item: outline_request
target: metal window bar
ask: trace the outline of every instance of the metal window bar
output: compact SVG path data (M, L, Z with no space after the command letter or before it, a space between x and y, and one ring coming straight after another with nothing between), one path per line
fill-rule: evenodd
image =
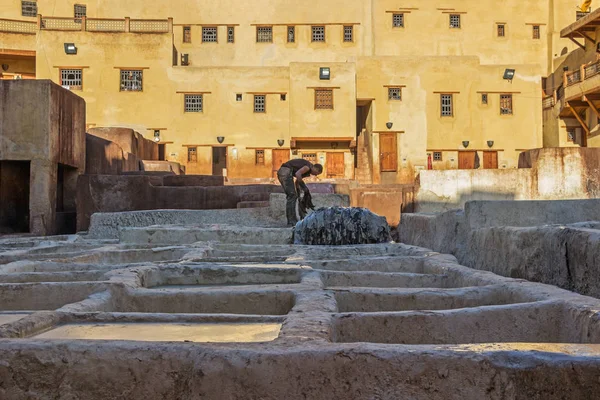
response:
M143 87L143 70L121 70L120 78L120 91L142 91Z
M512 102L512 95L510 94L503 94L505 95L500 95L500 113L503 115L508 115L513 113Z
M503 24L498 24L497 27L497 36L500 37L505 37L505 25Z
M264 95L254 95L254 112L257 113L264 113L266 110L266 96Z
M75 18L79 18L86 17L87 13L87 6L82 4L75 4L74 7L74 16Z
M203 112L203 95L201 94L192 95L190 94L186 94L184 99L185 105L185 112Z
M481 96L481 103L485 105L489 104L488 103L488 95L487 93L483 93Z
M390 87L389 89L388 87L388 99L391 100L395 100L399 101L402 100L402 93L401 88L394 88Z
M197 161L197 147L188 147L188 162L191 163L196 163Z
M532 28L532 35L533 39L540 39L540 26L534 25Z
M329 89L315 89L315 109L333 109L333 90Z
M61 69L61 85L67 87L71 90L82 90L82 69Z
M287 39L288 43L295 43L295 26L288 26L287 29Z
M400 14L393 14L393 27L404 27L404 14L402 13L398 13Z
M218 32L217 27L202 27L202 42L218 42Z
M264 150L256 150L255 153L255 164L258 165L263 165L265 164L264 155Z
M344 42L353 42L353 26L344 26Z
M273 42L273 36L272 27L257 27L256 30L256 42L259 43L264 43Z
M38 13L37 8L37 2L35 1L21 1L22 11L22 16L32 17L36 17Z
M576 70L572 72L567 74L567 86L570 86L577 83L581 81L581 74L580 70Z
M436 161L442 161L442 152L434 152L433 155L433 160Z
M441 116L453 116L453 98L452 94L442 94L441 97Z
M325 26L312 26L312 42L325 42Z
M191 27L189 26L184 26L183 29L183 42L186 43L191 43Z
M461 26L461 15L459 14L450 14L449 19L450 24L450 28L460 28Z
M235 27L231 26L228 26L227 29L227 42L230 43L234 43L235 39Z

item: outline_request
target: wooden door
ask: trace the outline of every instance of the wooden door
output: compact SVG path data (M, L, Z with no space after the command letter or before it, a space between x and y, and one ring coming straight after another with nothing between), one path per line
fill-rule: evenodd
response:
M344 178L345 167L344 162L344 153L326 153L326 166L327 178Z
M272 167L273 177L277 177L277 172L283 163L284 163L290 160L289 150L285 149L273 149L272 152Z
M459 151L459 162L458 169L475 169L475 164L476 152L474 151Z
M397 171L397 148L396 133L380 133L380 164L381 172Z
M223 170L227 168L227 147L212 147L212 175L217 176L223 176Z
M483 163L484 169L497 169L498 167L498 152L496 151L484 151L483 156Z

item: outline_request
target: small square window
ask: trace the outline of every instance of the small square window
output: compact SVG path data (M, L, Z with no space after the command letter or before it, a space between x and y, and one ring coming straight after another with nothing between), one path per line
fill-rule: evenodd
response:
M80 19L78 18L86 17L87 11L87 6L82 4L75 4L74 7L74 17Z
M67 87L71 90L82 90L82 69L60 69L60 78L61 76L60 83L61 85Z
M31 17L36 17L38 13L37 8L37 2L35 1L21 1L22 11L22 16Z
M218 31L217 27L202 27L202 42L218 42Z
M239 93L237 94L236 95L236 101L240 102L240 100L241 102L243 97L242 94Z
M185 107L184 112L203 112L203 94L185 94L184 97Z
M576 136L576 132L575 128L567 128L567 141L570 142L575 142Z
M257 27L256 30L256 42L259 43L272 43L273 41L273 34L272 27L268 26L270 27Z
M197 163L197 147L188 147L188 163Z
M258 165L264 165L265 163L264 150L260 149L262 150L255 150L255 164Z
M353 26L344 26L344 42L353 42Z
M235 27L233 26L228 26L227 29L227 42L230 43L234 43L235 39Z
M320 80L330 80L330 68L328 67L320 67L319 72L319 76Z
M295 26L288 26L287 29L287 42L290 43L295 43Z
M481 96L481 104L486 105L488 104L488 94L486 93L482 93Z
M399 87L389 87L388 90L388 100L401 101L402 99L402 89Z
M497 27L497 36L500 37L505 37L505 25L503 24L498 24Z
M442 161L442 152L434 152L433 155L433 161Z
M325 42L325 26L312 26L312 42Z
M319 110L320 109L333 109L333 89L315 89L315 109Z
M404 27L404 15L403 13L399 13L397 14L393 14L393 27Z
M281 94L280 96L280 100L282 101L286 101L286 94Z
M451 94L441 94L440 98L441 100L441 116L444 117L452 117L453 115L453 95Z
M449 17L449 24L450 28L457 28L455 29L461 28L461 15L459 14L450 14Z
M538 25L533 25L532 30L533 39L540 39L540 26Z
M254 112L257 113L265 113L266 111L266 95L254 95Z
M189 26L184 26L183 29L183 42L186 43L191 43L191 27Z
M143 70L120 70L120 91L143 91Z
M513 114L512 95L513 94L501 94L500 97L500 114L503 115L509 115Z

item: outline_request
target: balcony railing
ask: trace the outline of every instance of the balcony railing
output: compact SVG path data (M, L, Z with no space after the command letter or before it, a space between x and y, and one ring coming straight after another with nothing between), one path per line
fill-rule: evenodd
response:
M580 11L576 11L576 20L579 20L585 17L590 14L591 11L584 12Z
M25 21L9 19L0 19L0 32L4 32L26 34L36 34L37 30L37 23L32 21Z
M575 70L577 71L567 72L565 75L566 82L565 85L567 87L580 82L582 81L581 70Z
M48 17L38 16L39 29L44 30L71 31L101 32L108 33L168 33L172 32L173 20L170 18L161 20L133 19L128 18L120 19L90 18L85 17L77 18L68 17L70 18ZM36 24L32 22L33 26L33 33L35 33Z
M565 72L563 78L563 86L568 87L586 80L600 74L600 58L594 62L589 64L581 65L579 69L569 72Z
M543 97L542 101L543 109L547 109L552 108L555 104L555 99L553 95L551 95L549 96Z
M40 17L40 29L47 30L70 31L82 31L82 22L81 18L74 18L52 17Z

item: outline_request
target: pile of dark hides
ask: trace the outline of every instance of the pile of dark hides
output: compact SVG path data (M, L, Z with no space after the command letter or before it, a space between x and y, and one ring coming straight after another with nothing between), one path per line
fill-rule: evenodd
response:
M294 232L294 244L303 245L343 245L366 244L386 243L391 241L390 228L385 218L376 214L365 208L341 207L320 208L295 225Z

